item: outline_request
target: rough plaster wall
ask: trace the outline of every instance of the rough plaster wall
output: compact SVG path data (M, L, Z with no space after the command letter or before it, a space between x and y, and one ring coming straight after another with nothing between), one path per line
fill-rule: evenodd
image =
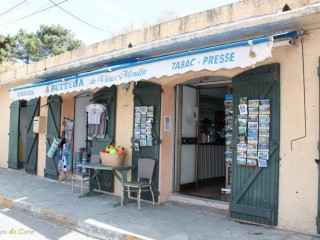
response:
M121 145L125 147L127 151L127 155L126 155L124 164L127 165L131 164L132 156L131 140L133 129L133 106L134 108L132 90L134 86L134 82L130 82L130 87L126 93L122 88L120 84L117 89L117 99L116 122L116 128L115 145L117 146ZM115 194L120 195L122 190L122 186L116 178L114 182L115 184ZM127 178L130 179L131 177L131 170Z
M38 154L37 171L37 175L42 176L44 176L44 172L46 157L46 132L44 133L39 133L38 144ZM40 108L40 116L42 116L46 118L46 122L47 120L48 107L45 106ZM41 97L40 102L40 106L42 106L46 104L47 102L47 97Z
M8 162L7 164L8 159L9 139L8 132L9 134L10 114L10 105L13 101L9 98L9 95L7 89L1 89L0 94L0 102L1 102L0 106L1 118L0 123L2 127L0 129L0 137L2 140L0 146L0 156L1 154L0 163L0 167L7 168L8 166Z
M319 78L317 74L319 51L315 51L318 46L318 40L320 37L320 30L310 31L304 42L305 67L306 101L306 109L307 129L306 136L304 139L304 112L303 77L301 59L301 42L297 48L290 51L282 52L286 57L282 58L281 65L281 124L281 140L280 144L281 148L279 200L279 227L305 233L315 234L316 232L317 195L318 189L318 168L314 161L318 156L317 143L319 139ZM302 137L302 139L293 142L291 150L291 140ZM277 55L281 58L281 52Z

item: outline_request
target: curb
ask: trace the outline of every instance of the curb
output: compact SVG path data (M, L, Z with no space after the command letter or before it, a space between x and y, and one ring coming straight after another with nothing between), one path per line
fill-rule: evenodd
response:
M0 195L0 205L7 208L38 218L69 229L73 231L76 231L89 236L102 239L123 240L150 240L151 238L146 237L131 233L121 229L113 227L109 225L102 223L96 223L94 224L79 220L78 220L73 216L67 216L63 214L47 209L35 205L27 202L25 202L21 199L16 199Z

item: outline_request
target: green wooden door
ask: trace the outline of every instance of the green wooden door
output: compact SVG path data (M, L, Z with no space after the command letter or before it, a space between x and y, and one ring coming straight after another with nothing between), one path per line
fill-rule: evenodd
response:
M253 69L245 72L233 78L234 108L234 118L233 137L234 161L232 166L230 215L232 219L266 225L277 226L278 206L279 170L279 153L280 121L280 68L279 64L272 64ZM242 166L236 164L236 141L238 134L237 116L239 113L238 106L240 97L248 97L248 99L270 99L270 106L271 110L270 115L269 146L270 150L268 164L266 168Z
M155 195L155 200L158 201L159 191L159 162L160 140L160 128L161 106L161 86L152 83L146 82L138 82L135 87L134 92L134 107L147 106L154 106L154 115L152 127L153 146L140 146L138 151L135 150L134 145L132 148L132 165L138 165L138 158L148 158L155 159L156 161L154 173L152 181ZM152 200L150 192L144 192L141 197L147 200ZM132 176L133 174L133 179L137 179L137 170L134 170ZM139 141L133 139L132 137L132 142ZM135 122L133 120L133 127Z
M115 143L115 134L116 112L116 93L117 87L113 86L109 88L104 88L97 92L93 96L93 102L99 103L103 103L107 105L108 118L106 125L106 134L105 138L96 138L92 140L92 154L99 154L99 151L106 148L106 146L110 145ZM101 171L98 176L100 184L100 189L104 191L110 192L114 192L114 174L109 171ZM98 188L97 184L94 188Z
M25 160L25 171L27 172L34 173L35 175L37 168L37 161L38 139L38 135L37 133L33 133L33 119L35 116L39 116L39 98L35 99L31 99L27 104L27 117L26 130L27 130L26 135L26 139Z
M55 95L53 96L49 96L48 99L47 106L48 110L47 119L47 123L46 146L46 153L49 150L53 141L54 137L59 137L60 139L61 117L61 106L62 100L60 96ZM49 158L46 154L46 162L44 172L44 176L47 178L58 180L59 175L58 166L59 158L59 154L58 149L52 158Z
M20 111L21 103L19 100L14 102L10 105L10 116L9 137L9 146L8 163L8 167L14 169L18 169L19 162L18 159L18 149L19 133L20 115Z

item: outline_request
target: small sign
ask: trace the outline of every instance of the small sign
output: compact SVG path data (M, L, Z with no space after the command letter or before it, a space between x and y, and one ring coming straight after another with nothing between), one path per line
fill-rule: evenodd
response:
M171 116L164 116L164 131L167 132L171 131Z

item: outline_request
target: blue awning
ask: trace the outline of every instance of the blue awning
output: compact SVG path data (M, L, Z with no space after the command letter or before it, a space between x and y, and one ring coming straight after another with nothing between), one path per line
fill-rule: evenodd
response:
M96 88L135 81L146 80L152 78L159 78L165 76L171 76L177 74L183 74L189 71L200 71L206 69L211 71L215 71L223 68L228 69L232 69L238 67L248 67L262 61L271 56L271 52L273 41L284 39L298 37L298 32L290 32L286 33L260 38L204 48L147 59L137 59L139 58L130 59L120 62L109 64L104 68L97 70L54 79L47 80L25 85L10 89L10 97L14 99L28 99L56 94L61 94L69 92L78 91Z

